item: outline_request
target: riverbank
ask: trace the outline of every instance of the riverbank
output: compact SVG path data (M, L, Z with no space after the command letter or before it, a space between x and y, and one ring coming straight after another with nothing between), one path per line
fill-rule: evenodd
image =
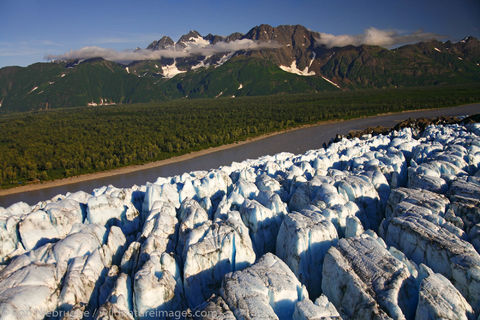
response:
M77 184L83 182L98 180L106 178L124 175L140 172L171 165L177 163L190 161L196 158L217 153L238 147L249 145L263 140L268 141L268 138L280 138L281 134L286 136L291 133L300 133L300 130L315 127L332 127L340 133L342 128L346 130L355 129L355 124L359 123L360 128L377 124L384 124L384 119L392 116L398 115L398 119L392 120L398 122L408 117L434 117L444 115L467 114L480 113L480 104L472 104L454 107L415 110L396 113L389 113L372 116L346 120L324 121L313 124L305 125L248 139L243 141L202 150L163 160L148 163L141 165L134 165L111 170L88 174L40 183L32 184L6 189L0 190L0 196L16 195L36 191ZM228 165L230 160L229 158L223 165ZM240 161L244 159L234 159L234 161ZM188 168L192 170L196 170L196 168ZM312 149L317 146L311 146ZM216 167L215 163L212 167Z
M345 121L347 120L337 120L323 121L312 124L305 125L246 139L242 141L201 150L170 158L139 165L132 165L105 171L91 173L60 179L36 183L32 183L25 185L4 189L0 189L0 196L8 195L25 192L38 190L66 185L108 177L130 173L138 171L150 169L163 166L174 163L193 159L205 155L225 150L257 141L278 135L307 128L333 123L337 123ZM367 117L361 117L363 118L350 119L351 120L361 119ZM381 115L375 115L374 118Z

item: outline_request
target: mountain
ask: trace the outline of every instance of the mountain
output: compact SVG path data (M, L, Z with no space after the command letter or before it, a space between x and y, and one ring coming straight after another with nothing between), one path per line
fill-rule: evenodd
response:
M167 36L163 36L162 38L157 41L154 41L146 48L152 50L167 49L174 46L175 44L173 40L169 37Z
M456 43L435 41L412 44L389 50L378 46L361 45L329 48L319 43L320 34L299 25L284 25L276 27L261 25L253 28L244 34L238 32L227 36L209 34L205 36L194 30L182 36L175 43L168 35L154 41L146 47L132 52L146 54L150 60L144 60L115 62L96 57L46 63L38 63L25 67L7 67L0 69L0 112L46 109L58 107L160 101L179 98L218 97L276 94L296 92L315 92L323 90L348 90L362 88L374 88L476 83L480 82L480 41L470 36Z

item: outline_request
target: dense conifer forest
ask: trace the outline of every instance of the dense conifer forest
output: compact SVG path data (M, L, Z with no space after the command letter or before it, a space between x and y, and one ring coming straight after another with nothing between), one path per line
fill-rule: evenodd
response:
M315 94L298 94L248 97L188 100L184 99L161 103L69 108L46 111L8 114L0 116L0 185L5 188L40 181L50 180L159 160L215 146L231 143L264 134L327 120L347 119L384 113L416 109L444 107L480 101L480 85L474 84L465 86L389 89L378 89L326 92Z

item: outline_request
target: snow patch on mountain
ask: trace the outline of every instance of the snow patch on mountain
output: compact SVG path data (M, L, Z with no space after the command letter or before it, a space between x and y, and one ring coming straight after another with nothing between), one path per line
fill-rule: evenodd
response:
M38 86L33 87L28 93L29 93L29 94L33 92L38 89Z
M232 57L234 53L227 53L229 54L224 54L218 61L215 66L216 67L218 67L222 65L226 62Z
M173 61L175 62L171 65L163 66L161 67L162 69L163 76L166 78L172 78L177 75L183 73L187 72L185 71L179 70L176 65L176 61Z
M312 54L312 58L309 64L309 68L310 68L314 61L316 57L316 53L314 51Z
M323 79L331 84L336 87L340 89L340 86L334 82L323 76L322 77Z
M200 68L205 68L209 67L209 63L205 64L205 60L203 60L198 63L198 64L191 67L192 70L196 70Z
M302 70L298 69L295 59L291 64L290 66L285 66L281 65L280 68L284 71L302 76L314 76L316 73L313 71L308 71L309 67L306 67Z
M191 37L189 38L189 42L191 42L198 46L205 46L210 45L210 41L206 40L202 37L200 36L196 36L198 37Z

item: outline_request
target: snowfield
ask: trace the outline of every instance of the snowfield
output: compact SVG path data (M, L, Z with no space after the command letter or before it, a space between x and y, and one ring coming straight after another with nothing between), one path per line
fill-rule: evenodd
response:
M213 170L192 172L125 189L102 187L89 194L82 192L57 196L33 206L21 202L0 210L0 319L127 319L178 318L179 311L185 311L182 318L226 319L477 319L480 314L480 128L478 124L430 126L423 132L408 128L383 135L341 140L324 149L312 150L300 155L282 153L230 165Z

